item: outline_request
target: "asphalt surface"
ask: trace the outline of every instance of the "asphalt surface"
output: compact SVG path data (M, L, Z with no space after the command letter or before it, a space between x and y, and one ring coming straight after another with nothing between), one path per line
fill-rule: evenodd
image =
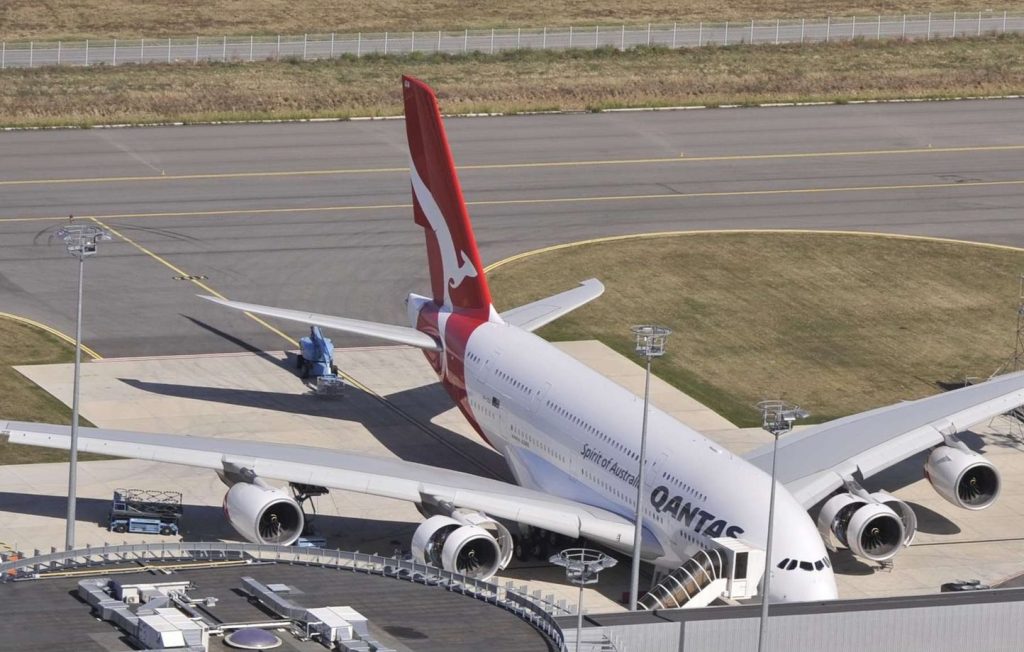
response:
M50 236L71 214L94 217L118 233L87 265L83 341L105 357L224 352L250 347L271 350L291 347L284 338L245 316L194 298L203 288L178 276L201 275L200 282L228 298L403 324L405 294L427 291L423 234L412 222L403 121L8 132L0 137L0 308L74 333L76 264ZM485 263L543 246L608 235L671 230L755 228L810 228L907 233L1024 246L1024 100L980 101L450 119L447 127ZM279 325L294 338L304 333L301 325ZM566 288L580 280L566 269ZM364 342L337 336L339 346Z

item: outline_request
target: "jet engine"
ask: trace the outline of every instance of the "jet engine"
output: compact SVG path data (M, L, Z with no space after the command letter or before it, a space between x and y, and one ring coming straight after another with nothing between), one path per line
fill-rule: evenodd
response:
M903 547L909 546L912 542L916 534L917 526L917 518L915 512L907 503L884 491L879 491L869 495L870 499L891 508L899 517L904 529Z
M934 448L924 466L925 476L937 492L949 502L959 507L971 510L978 510L986 508L996 500L1000 489L1000 477L994 466L982 456L972 451L957 440L953 446L943 445Z
M424 521L414 532L412 543L412 554L416 560L473 578L486 580L508 564L513 552L512 539L506 527L484 514L455 509L450 515L437 514Z
M268 485L257 477L250 482L237 482L230 487L224 498L224 511L232 527L249 542L264 544L291 545L303 534L304 516L299 504L286 492Z
M883 561L891 558L913 538L913 532L908 533L904 523L907 516L902 517L890 506L880 501L873 495L857 495L850 493L841 493L832 497L824 504L818 517L818 528L826 542L834 548L828 534L830 534L857 556L874 561ZM897 500L912 515L910 507ZM913 525L916 530L916 516Z

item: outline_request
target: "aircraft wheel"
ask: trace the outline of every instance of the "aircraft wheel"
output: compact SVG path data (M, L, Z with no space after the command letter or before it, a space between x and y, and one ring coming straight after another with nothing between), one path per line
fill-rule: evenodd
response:
M513 534L514 555L516 559L522 562L529 561L530 557L530 547L528 542L522 537Z

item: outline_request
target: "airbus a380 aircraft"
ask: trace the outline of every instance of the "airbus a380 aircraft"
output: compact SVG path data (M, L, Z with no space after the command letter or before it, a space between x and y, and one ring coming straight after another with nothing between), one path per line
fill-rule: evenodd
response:
M208 298L235 309L377 337L423 349L445 388L477 432L506 459L518 485L413 463L304 447L82 428L80 450L211 468L229 484L223 507L232 524L245 539L266 543L293 543L302 531L303 513L291 495L266 483L264 478L361 492L416 502L429 517L414 533L412 549L422 561L485 578L510 562L513 541L501 520L586 539L626 552L632 548L642 400L530 332L599 296L604 288L596 279L549 298L499 314L493 306L434 93L419 80L403 78L415 223L425 230L432 295L410 295L407 302L411 328ZM772 600L800 601L836 598L837 588L826 546L844 545L861 558L886 561L911 542L917 522L909 506L885 492L867 493L858 482L918 452L931 449L924 471L934 488L947 500L970 511L990 505L999 493L999 475L991 464L955 438L958 431L1024 403L1024 374L1014 374L945 394L870 411L806 429L780 441L775 536L770 568ZM718 537L736 537L764 547L767 527L771 449L736 456L658 409L650 410L642 557L660 567L674 568ZM68 427L8 422L4 428L13 443L68 448ZM823 502L817 525L807 511Z

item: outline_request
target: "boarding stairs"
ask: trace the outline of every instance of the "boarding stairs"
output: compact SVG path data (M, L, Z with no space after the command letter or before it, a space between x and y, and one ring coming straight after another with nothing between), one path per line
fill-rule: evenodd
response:
M710 547L699 551L677 568L657 579L653 588L638 601L638 607L647 610L703 607L720 598L728 598L734 600L749 598L756 594L758 584L764 572L765 551L754 547L745 541L728 538L713 539Z

